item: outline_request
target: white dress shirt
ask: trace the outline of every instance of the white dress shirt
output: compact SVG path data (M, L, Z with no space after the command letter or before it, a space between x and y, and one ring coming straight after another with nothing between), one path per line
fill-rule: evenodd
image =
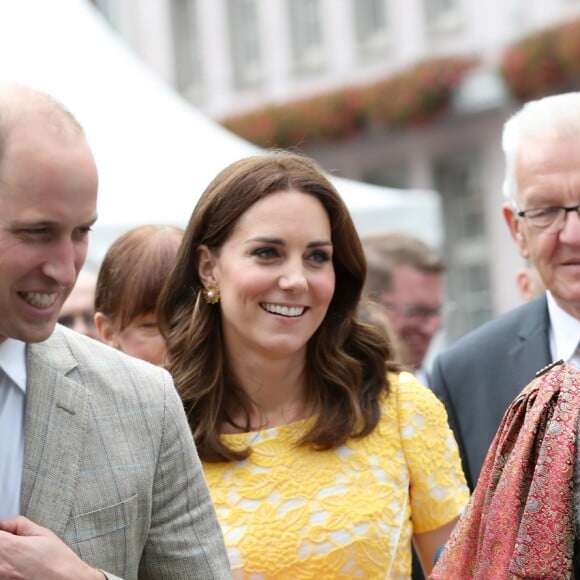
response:
M416 369L414 369L413 373L414 375L420 383L428 387L430 387L430 379L429 374L423 366Z
M580 369L580 354L578 347L580 340L580 320L567 313L558 305L549 291L547 291L547 298L550 322L550 348L553 361L562 359L566 362L572 362Z
M20 514L20 494L23 468L24 448L24 422L26 383L26 365L25 356L26 344L20 341L8 338L0 343L0 519L12 518Z

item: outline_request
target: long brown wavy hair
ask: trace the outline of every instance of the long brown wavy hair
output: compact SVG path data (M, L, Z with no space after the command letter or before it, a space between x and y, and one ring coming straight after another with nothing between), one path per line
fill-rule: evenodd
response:
M399 364L393 361L390 343L372 326L357 319L357 310L366 274L366 264L361 243L347 208L337 191L314 162L301 154L279 151L273 151L240 160L227 167L214 178L200 198L189 221L174 267L164 286L159 300L158 317L161 331L167 342L167 368L171 372L183 401L200 457L207 461L228 461L245 459L252 449L232 450L220 439L220 427L228 423L249 431L252 400L234 379L225 353L219 304L207 304L201 297L202 284L198 274L197 249L202 243L217 253L233 231L241 215L257 201L273 193L292 190L315 196L322 203L330 219L335 277L335 290L325 318L308 343L305 368L306 392L317 413L314 423L300 443L319 449L336 448L350 438L365 436L375 428L380 417L379 395L389 389L386 372L400 370ZM240 426L231 418L242 410L246 423Z

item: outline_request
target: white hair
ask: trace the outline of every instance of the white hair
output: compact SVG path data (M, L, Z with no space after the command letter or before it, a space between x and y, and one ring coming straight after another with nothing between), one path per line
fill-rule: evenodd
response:
M518 152L526 139L580 137L580 92L571 92L546 97L527 103L504 124L502 140L502 146L505 157L505 176L503 184L503 194L508 201L516 202L518 190L516 172L516 163Z

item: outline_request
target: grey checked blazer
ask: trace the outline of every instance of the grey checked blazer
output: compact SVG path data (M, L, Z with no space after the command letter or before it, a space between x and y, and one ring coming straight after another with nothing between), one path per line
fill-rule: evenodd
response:
M231 575L223 539L181 403L169 373L57 325L52 336L44 342L27 346L27 387L24 466L21 497L21 513L37 523L52 530L87 563L106 572L110 578L201 579L228 579Z

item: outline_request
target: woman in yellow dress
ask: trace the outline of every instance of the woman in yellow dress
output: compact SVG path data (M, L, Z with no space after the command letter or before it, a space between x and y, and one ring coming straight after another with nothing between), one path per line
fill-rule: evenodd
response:
M159 323L167 342L167 365L182 396L224 534L234 578L263 579L410 578L412 540L427 574L431 569L436 548L445 542L469 497L456 446L444 409L431 392L391 360L391 347L382 334L356 317L366 269L361 243L343 200L316 164L304 156L286 152L268 152L230 164L211 182L195 207L173 269L160 297Z

